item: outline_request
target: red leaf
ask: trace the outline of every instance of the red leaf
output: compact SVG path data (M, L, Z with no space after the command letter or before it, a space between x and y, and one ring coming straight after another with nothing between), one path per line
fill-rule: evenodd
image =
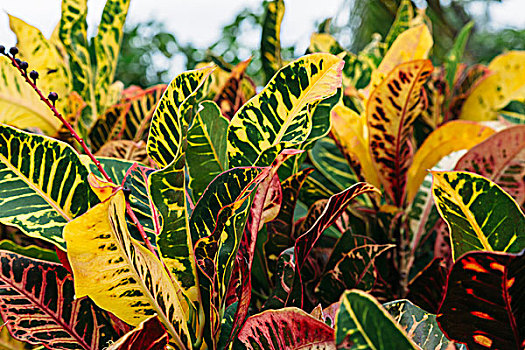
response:
M168 333L162 324L156 316L154 316L144 321L137 327L126 334L116 342L106 349L109 350L133 350L137 349L144 350L165 350L168 343Z

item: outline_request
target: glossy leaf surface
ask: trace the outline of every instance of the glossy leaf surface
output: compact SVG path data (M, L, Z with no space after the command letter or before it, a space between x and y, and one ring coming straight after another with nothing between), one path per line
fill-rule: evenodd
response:
M280 36L281 24L285 11L285 5L283 0L274 0L267 3L266 11L262 28L261 45L261 58L262 66L266 76L266 81L269 81L274 74L282 67L281 49Z
M525 229L525 217L514 200L497 185L481 176L465 172L433 172L433 183L432 188L434 199L440 214L448 224L451 235L453 258L457 259L466 252L477 250L498 251L512 253L517 253L525 248L525 237L523 233Z
M106 350L131 350L135 349L148 350L164 350L168 344L168 334L162 324L156 316L154 316L142 322L136 328L129 332L117 341L109 346Z

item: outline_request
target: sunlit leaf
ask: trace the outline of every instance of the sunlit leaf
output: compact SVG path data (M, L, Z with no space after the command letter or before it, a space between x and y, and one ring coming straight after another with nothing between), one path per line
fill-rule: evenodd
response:
M272 77L282 66L281 49L280 36L281 24L285 11L285 5L283 0L274 0L267 3L266 12L264 18L264 22L262 26L261 47L261 60L263 69L266 77L266 81L269 81Z

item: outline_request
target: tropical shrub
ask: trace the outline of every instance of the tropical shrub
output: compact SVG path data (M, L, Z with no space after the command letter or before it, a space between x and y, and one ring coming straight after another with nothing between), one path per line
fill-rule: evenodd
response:
M259 90L248 75L249 58L232 67L204 63L175 77L170 84L143 89L114 82L115 66L129 1L107 0L98 34L90 43L86 34L86 1L64 0L60 26L49 41L36 29L11 16L11 25L18 38L18 48L0 47L2 70L0 144L0 218L5 239L1 241L0 313L6 326L1 340L18 348L41 346L52 349L420 349L482 348L520 349L525 346L523 314L525 226L525 129L522 110L525 60L524 52L512 51L495 58L489 66L464 66L460 60L472 24L466 24L441 68L428 60L432 47L431 24L422 11L415 14L410 1L401 1L393 26L384 40L375 38L361 53L347 52L325 29L313 34L307 54L287 63L280 55L280 25L285 12L283 0L267 2L261 42L261 62L267 84Z

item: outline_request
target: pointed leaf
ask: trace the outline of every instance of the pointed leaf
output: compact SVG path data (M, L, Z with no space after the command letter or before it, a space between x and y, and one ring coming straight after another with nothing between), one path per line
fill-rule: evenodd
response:
M285 5L283 0L274 0L267 3L266 11L262 27L261 48L261 60L263 69L266 77L266 81L269 81L272 77L282 66L281 49L280 36L281 24L285 11Z
M508 104L512 100L518 100L525 97L525 51L509 51L494 58L491 62L488 67L492 74L477 85L476 87L468 97L463 105L461 112L460 119L479 121L493 120L497 118L497 112Z
M454 343L446 338L440 329L436 321L436 316L421 309L405 299L390 302L382 305L413 341L424 350L455 350Z
M2 186L0 193L0 219L2 223L18 227L26 234L32 237L43 239L56 245L61 249L65 250L65 242L62 236L62 230L65 225L74 218L84 213L99 202L97 197L88 184L88 170L82 163L73 148L66 144L43 136L29 134L7 126L0 125L0 182Z
M392 318L373 297L359 290L346 291L341 298L341 302L336 321L335 332L336 343L338 349L350 349L354 348L373 349L387 349L396 350L419 349L406 335Z
M125 220L125 198L121 190L110 198L68 224L63 232L67 243L69 260L75 276L75 293L77 297L88 296L105 309L109 310L124 321L135 326L156 313L176 343L190 345L187 323L189 317L187 305L181 305L178 294L179 290L167 274L162 264L153 254L131 238Z
M475 146L460 159L457 164L455 169L473 172L483 176L489 179L497 184L514 198L518 204L523 206L525 201L525 184L523 180L525 173L525 126L516 126L501 131Z
M342 292L349 289L358 289L366 291L370 291L373 287L377 278L377 273L375 267L375 258L387 251L396 246L390 244L382 245L370 244L354 248L346 254L337 262L333 270L327 271L321 279L316 287L316 293L325 304L330 304L337 301Z
M60 261L57 256L57 252L56 251L44 248L34 245L27 245L22 246L8 239L4 239L0 241L0 249L19 254L25 257L42 260L46 261L51 262L59 263Z
M410 204L428 172L426 171L436 165L440 159L452 152L471 148L495 133L493 129L480 124L463 121L450 121L443 125L431 133L417 151L414 156L413 161L407 173L407 200Z
M51 349L90 349L97 350L106 346L108 342L116 340L119 335L113 326L109 314L99 308L88 298L76 298L74 294L73 278L61 265L28 258L12 253L0 250L0 262L3 270L0 276L0 312L5 323L11 334L17 339L33 344L42 344Z
M409 291L406 298L413 302L420 307L434 314L437 314L446 289L447 278L448 270L445 262L443 258L435 258L411 280L408 286Z
M231 120L237 111L247 100L253 96L245 95L246 89L245 82L249 80L244 79L246 69L251 61L251 58L241 62L234 67L229 77L224 84L221 89L214 98L214 102L220 107L221 113L223 115L229 120ZM255 92L255 86L254 88L254 94Z
M469 36L472 29L474 25L473 21L466 24L461 30L457 36L453 46L447 55L445 63L446 80L450 89L454 86L454 79L455 79L458 66L461 61Z
M525 217L514 200L496 184L478 175L471 173L455 172L432 172L434 179L432 189L435 202L442 218L447 222L451 236L453 259L457 260L464 253L475 250L499 251L503 252L516 253L525 248L525 236L521 233L525 232Z
M228 155L230 167L253 165L264 151L282 144L285 148L300 144L306 140L312 128L310 110L315 102L330 95L334 94L341 85L341 72L343 61L335 56L328 54L311 54L303 57L282 68L261 92L244 105L237 113L231 121L228 131Z
M395 19L385 39L385 43L386 49L390 48L393 43L398 36L402 33L410 28L414 15L414 11L411 2L408 0L402 0L398 7Z
M168 333L162 324L156 316L154 316L140 323L138 327L129 332L117 341L109 346L106 350L131 350L135 349L148 350L164 350L168 344Z
M409 138L411 134L413 122L425 107L426 98L422 87L433 69L431 62L427 60L411 61L397 66L381 83L371 94L366 108L368 128L370 135L369 145L373 162L378 172L379 178L391 200L396 206L401 207L404 201L407 171L412 157L412 148Z
M200 107L188 132L187 164L190 177L189 187L191 188L194 201L198 200L210 182L218 175L224 171L227 166L226 150L227 144L226 135L227 137L228 120L222 116L220 109L214 102L206 101L201 103Z
M214 68L211 67L185 72L174 78L164 93L158 104L153 116L147 144L148 155L157 163L159 167L163 168L179 157L182 151L182 146L186 138L187 128L191 122L189 114L185 115L187 110L193 108L198 100L205 94L203 86Z
M239 334L237 341L237 346L243 346L247 349L288 350L303 349L335 350L334 337L334 330L325 324L297 308L286 308L278 310L268 310L248 318L243 328Z
M449 339L466 344L470 350L487 349L522 349L525 345L525 325L523 317L525 313L525 305L523 301L523 291L525 287L525 260L523 252L519 255L483 252L470 252L458 259L450 272L446 294L437 317L438 323Z

